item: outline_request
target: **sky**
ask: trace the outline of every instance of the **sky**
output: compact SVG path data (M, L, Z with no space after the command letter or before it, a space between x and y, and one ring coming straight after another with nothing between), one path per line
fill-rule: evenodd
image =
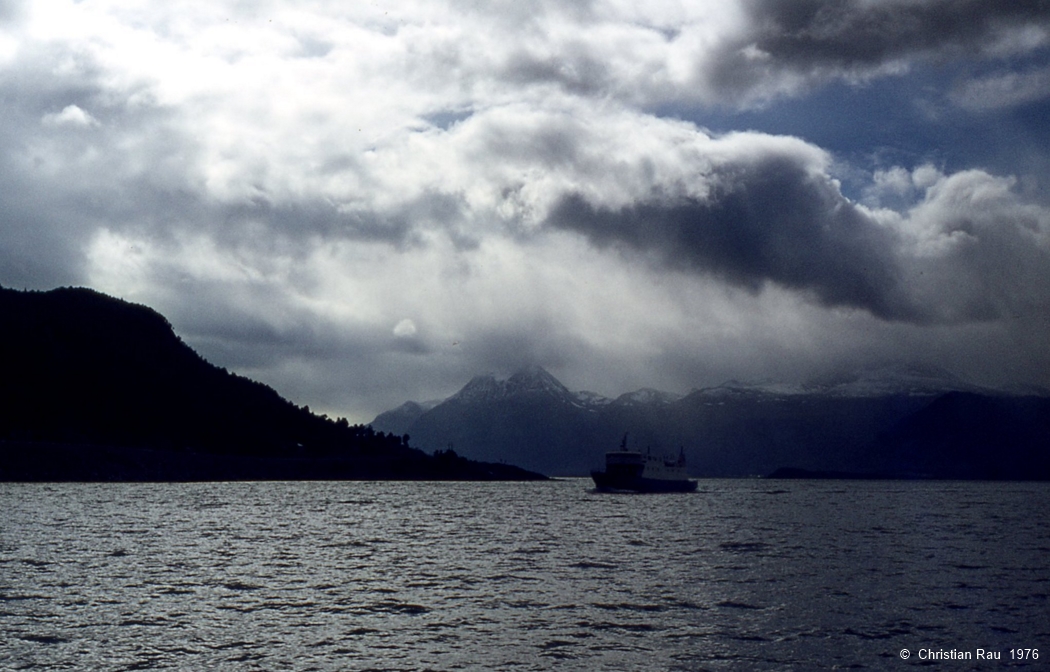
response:
M612 396L646 386L680 393L732 379L798 382L842 369L891 362L929 363L985 386L1050 385L1050 0L853 0L313 2L0 1L0 286L21 289L87 286L161 311L181 337L210 361L270 385L297 404L360 423L405 401L445 398L476 375L540 364L570 387Z

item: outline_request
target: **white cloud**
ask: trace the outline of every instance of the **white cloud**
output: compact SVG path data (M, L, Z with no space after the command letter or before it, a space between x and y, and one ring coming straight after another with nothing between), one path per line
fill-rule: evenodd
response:
M414 336L417 334L417 328L412 320L408 318L404 318L397 323L392 331L395 337L406 338Z
M41 120L42 124L46 126L58 126L79 127L83 128L98 125L99 122L91 115L76 105L71 103L59 112L45 114Z
M907 214L902 226L911 233L911 251L916 261L912 273L915 293L925 302L937 306L944 316L970 319L1010 319L1020 315L1050 317L1050 236L1050 209L1022 198L1014 190L1016 180L993 176L983 171L970 170L943 177L927 189L926 198Z
M1050 68L1035 68L1021 72L1006 72L982 78L968 80L957 85L950 94L951 101L960 106L974 111L986 111L1010 108L1050 98Z
M18 50L19 41L12 36L4 34L0 29L0 67L14 60Z
M913 170L911 176L912 181L916 188L925 190L942 181L944 177L943 173L931 164L923 164Z

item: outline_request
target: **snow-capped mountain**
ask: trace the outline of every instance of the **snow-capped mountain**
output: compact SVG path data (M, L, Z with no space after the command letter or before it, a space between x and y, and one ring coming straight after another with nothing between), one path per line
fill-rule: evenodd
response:
M879 448L880 437L891 436L897 424L949 394L989 399L1008 399L1005 414L1014 412L1009 404L1042 403L1026 397L978 388L936 367L893 364L864 368L799 384L772 381L744 382L733 380L682 396L645 388L611 399L593 392L573 392L541 367L529 367L504 378L488 375L475 377L456 393L428 409L419 404L407 404L377 417L372 426L377 430L410 435L414 444L428 451L452 447L463 456L490 461L502 460L551 475L584 475L602 463L604 452L615 448L626 431L638 447L674 452L683 447L694 475L733 476L768 474L785 465L810 470L880 472L893 467ZM1018 426L1027 427L1032 424L1022 418Z
M517 371L505 378L490 374L476 376L457 392L432 408L421 413L419 405L406 405L380 415L371 423L376 430L410 435L414 444L428 450L445 449L450 445L462 455L487 455L491 459L543 469L547 473L586 473L597 455L619 440L625 428L654 409L669 407L679 396L650 389L630 393L613 400L595 392L570 390L541 366L531 366Z
M518 398L542 396L588 410L598 410L611 404L620 405L666 405L681 399L682 395L646 388L623 394L613 399L591 391L571 391L551 374L540 366L531 366L517 371L503 380L491 374L477 376L459 391L445 401L455 403L486 403Z
M847 372L842 372L811 381L802 387L810 393L844 397L871 397L891 395L930 396L954 391L985 392L991 391L968 383L940 367L910 363L891 363L882 365L865 367Z
M477 376L470 381L458 392L450 397L446 402L466 403L489 402L498 401L523 396L534 396L538 395L572 403L577 402L577 395L571 392L559 381L542 367L532 366L518 370L506 379L500 379L491 374Z

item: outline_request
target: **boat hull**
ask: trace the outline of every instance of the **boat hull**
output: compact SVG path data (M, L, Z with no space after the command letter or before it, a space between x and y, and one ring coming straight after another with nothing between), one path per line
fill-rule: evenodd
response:
M650 493L673 492L691 492L696 490L698 481L685 479L655 479L638 476L620 475L597 471L592 471L591 475L597 490L604 492L635 492Z

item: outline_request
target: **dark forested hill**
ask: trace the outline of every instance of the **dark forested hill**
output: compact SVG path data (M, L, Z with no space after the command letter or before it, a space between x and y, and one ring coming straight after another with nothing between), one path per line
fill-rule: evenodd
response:
M509 466L471 462L448 453L432 457L407 446L407 438L317 416L280 397L273 389L207 363L177 337L168 321L155 311L86 289L59 289L47 292L22 292L0 289L0 480L187 480L221 478L521 478L537 476Z
M994 397L954 391L942 396L880 436L877 452L884 471L918 476L935 475L948 478L973 479L1050 480L1050 398L1034 396L1012 397Z

